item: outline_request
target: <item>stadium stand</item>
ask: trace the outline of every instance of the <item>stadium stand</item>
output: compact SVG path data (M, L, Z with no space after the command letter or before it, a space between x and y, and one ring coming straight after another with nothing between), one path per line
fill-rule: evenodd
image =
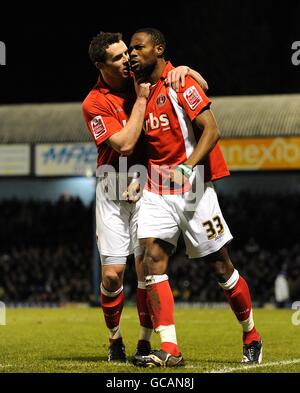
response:
M216 116L223 138L267 137L300 135L300 94L290 94L288 95L246 96L212 97L212 108ZM55 103L51 104L0 105L0 144L11 143L43 143L76 142L88 142L92 140L83 121L80 103Z

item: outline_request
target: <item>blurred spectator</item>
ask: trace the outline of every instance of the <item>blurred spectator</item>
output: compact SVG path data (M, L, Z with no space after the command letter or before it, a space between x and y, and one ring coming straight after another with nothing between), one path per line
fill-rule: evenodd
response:
M289 283L288 285L286 266L284 265L281 270L277 276L275 280L274 287L275 299L277 307L280 308L286 307L288 305L289 297Z

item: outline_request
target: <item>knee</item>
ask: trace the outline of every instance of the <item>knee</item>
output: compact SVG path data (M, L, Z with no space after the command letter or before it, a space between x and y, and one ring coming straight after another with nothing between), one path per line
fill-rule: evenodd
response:
M213 272L219 282L226 282L231 276L234 270L232 263L228 263L223 261L216 261L213 265Z
M148 260L150 262L154 263L154 264L166 259L167 255L157 242L156 241L152 239L148 239L146 242L146 246L145 250L144 259Z
M122 284L122 280L118 273L112 270L103 273L102 276L102 283L105 289L112 292L118 290L121 286Z
M144 258L144 262L143 260L146 275L147 274L164 274L167 268L169 256L168 255L158 244L152 241L147 242Z
M152 274L161 274L163 273L160 268L160 266L163 262L164 260L162 256L158 253L156 251L154 248L150 247L151 248L147 248L147 249L144 256L143 264L145 275Z
M150 263L154 264L159 262L163 259L163 255L155 249L155 247L151 245L152 246L147 247L145 252L144 261L148 262L146 263Z
M227 252L226 253L222 252L218 252L209 256L207 259L215 276L219 282L225 282L230 278L234 271L234 267L230 258Z

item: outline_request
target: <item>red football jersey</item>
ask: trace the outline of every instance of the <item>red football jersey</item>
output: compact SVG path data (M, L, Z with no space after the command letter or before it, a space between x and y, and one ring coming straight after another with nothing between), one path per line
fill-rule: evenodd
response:
M164 178L164 170L156 166L175 166L185 162L192 153L201 135L201 131L193 125L193 121L205 107L209 107L210 101L201 88L191 77L186 77L185 83L185 87L176 92L165 84L165 80L168 72L174 67L168 62L159 81L152 87L145 115L145 132L148 163L148 171L150 179L151 177L151 166L155 175L159 171L162 178ZM229 175L229 171L219 145L216 145L211 152L205 162L201 163L204 167L205 181L216 180ZM162 181L159 185L153 175L148 184L148 190L151 182L151 191L162 194L166 193L170 193L169 187L164 185ZM171 190L171 193L181 193L181 190Z
M119 160L120 154L105 142L109 138L114 134L118 132L126 125L135 101L135 92L131 83L125 92L113 92L105 84L100 76L97 83L84 100L82 105L83 113L87 126L93 138L98 149L97 167L104 164L113 166L118 172ZM144 163L145 157L143 143L138 142L134 150L133 154L127 157L127 162L128 170L133 164Z

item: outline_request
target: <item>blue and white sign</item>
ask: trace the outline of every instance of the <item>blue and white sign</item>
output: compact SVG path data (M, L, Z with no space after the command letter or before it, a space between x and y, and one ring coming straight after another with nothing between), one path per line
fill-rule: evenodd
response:
M71 144L68 143L64 144L40 144L35 146L35 176L93 176L95 172L97 159L97 150L94 143L75 143Z

